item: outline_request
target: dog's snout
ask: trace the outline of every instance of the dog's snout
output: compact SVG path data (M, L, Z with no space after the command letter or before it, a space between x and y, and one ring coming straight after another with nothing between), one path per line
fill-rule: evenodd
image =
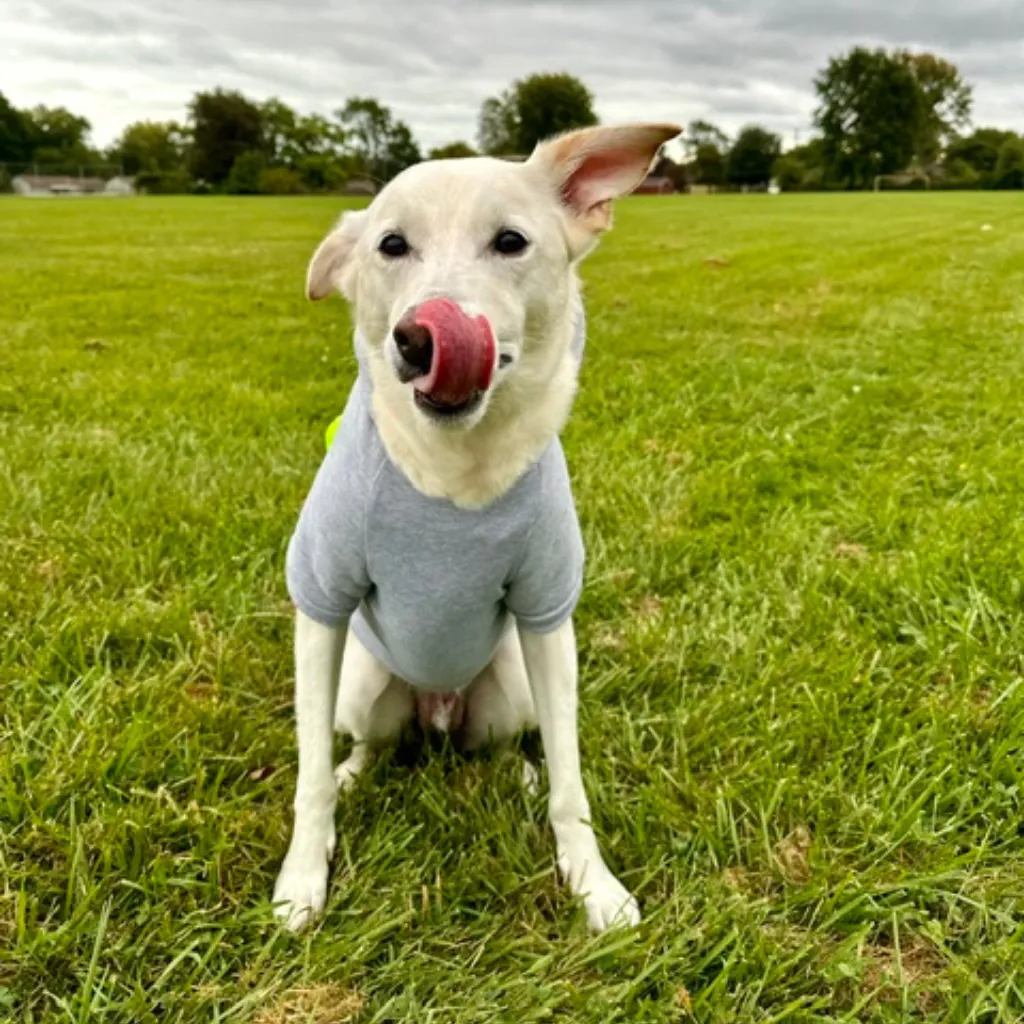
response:
M410 310L401 319L393 330L393 337L400 356L410 371L407 381L430 373L433 356L433 340L429 327L416 322L415 310Z
M481 397L489 388L495 366L496 347L490 323L482 313L472 316L454 300L443 296L433 296L408 308L392 329L388 344L393 371L401 383L412 384L413 400L425 414L434 417L459 416L480 404Z

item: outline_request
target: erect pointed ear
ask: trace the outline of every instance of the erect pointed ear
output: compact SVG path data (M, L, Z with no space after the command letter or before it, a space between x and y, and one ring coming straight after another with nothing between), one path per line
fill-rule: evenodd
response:
M681 133L682 127L672 124L633 124L629 125L586 128L540 143L527 162L548 175L559 191L563 201L584 226L595 234L611 226L610 201L630 192L643 182L661 146Z
M366 210L344 212L338 224L321 243L315 252L308 267L306 291L308 298L312 300L323 299L336 289L347 295L346 281L350 258L361 233L366 217Z

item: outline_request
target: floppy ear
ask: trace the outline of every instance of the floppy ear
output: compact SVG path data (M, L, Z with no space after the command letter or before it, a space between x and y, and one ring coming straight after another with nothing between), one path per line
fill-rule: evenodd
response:
M315 300L326 298L335 288L347 295L345 271L364 224L366 216L365 210L346 212L332 232L323 240L315 252L308 267L306 291L308 299Z
M545 173L553 182L571 213L593 234L607 229L611 223L610 201L632 191L643 182L661 146L681 133L682 127L672 124L635 124L631 125L586 128L540 143L527 162Z

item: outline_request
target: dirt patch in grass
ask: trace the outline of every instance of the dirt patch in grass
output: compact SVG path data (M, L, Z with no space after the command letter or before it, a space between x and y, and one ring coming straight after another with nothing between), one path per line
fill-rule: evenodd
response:
M811 875L809 856L813 845L810 831L805 826L799 826L777 843L774 851L777 864L787 880L796 883L803 883L808 881Z
M945 969L945 962L937 950L925 941L915 936L901 944L899 951L889 945L866 945L861 953L865 966L863 983L866 990L875 992L877 1001L889 1003L898 1000L902 987L912 990L915 1004L923 1012L933 1012L941 1007L945 998L938 983Z
M834 546L833 553L835 557L860 561L864 559L868 556L868 551L863 545L855 543L839 542Z
M357 992L339 985L323 984L284 992L272 1006L260 1012L254 1019L254 1024L346 1024L355 1020L364 1006L364 998Z

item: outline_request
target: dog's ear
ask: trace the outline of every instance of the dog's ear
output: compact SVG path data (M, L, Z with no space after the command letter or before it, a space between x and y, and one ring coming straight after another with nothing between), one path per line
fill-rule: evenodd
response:
M365 223L366 210L345 212L335 229L320 243L308 266L306 292L309 299L316 300L325 298L335 289L347 295L345 271Z
M658 123L586 128L540 143L527 162L541 171L552 180L564 203L582 226L594 235L611 226L611 200L627 194L642 183L662 145L682 132L679 125Z

